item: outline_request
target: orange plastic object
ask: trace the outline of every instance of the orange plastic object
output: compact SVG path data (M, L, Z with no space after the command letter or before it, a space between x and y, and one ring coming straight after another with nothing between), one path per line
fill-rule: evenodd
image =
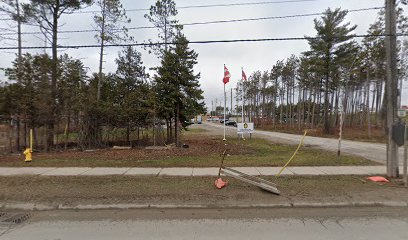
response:
M371 177L366 178L371 181L378 182L387 182L387 183L390 181L385 178L381 176L373 176Z
M220 189L226 186L227 185L227 181L223 181L222 178L218 178L215 182L215 186L219 189Z

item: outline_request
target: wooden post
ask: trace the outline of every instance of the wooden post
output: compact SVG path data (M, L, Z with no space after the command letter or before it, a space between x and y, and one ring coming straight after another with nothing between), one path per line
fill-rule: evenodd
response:
M407 142L408 135L407 137L408 131L408 125L406 122L405 127L405 136L404 153L403 171L404 177L404 186L407 187L408 187L408 181L407 170L408 152L408 140Z
M341 149L342 134L343 126L343 110L340 110L340 121L339 132L338 147L337 156L338 160L340 159Z

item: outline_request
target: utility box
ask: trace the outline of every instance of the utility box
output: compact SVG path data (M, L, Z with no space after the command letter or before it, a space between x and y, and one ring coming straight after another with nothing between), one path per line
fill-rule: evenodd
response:
M404 145L406 137L406 130L405 125L399 122L398 123L394 123L392 127L392 138L393 140L399 147Z

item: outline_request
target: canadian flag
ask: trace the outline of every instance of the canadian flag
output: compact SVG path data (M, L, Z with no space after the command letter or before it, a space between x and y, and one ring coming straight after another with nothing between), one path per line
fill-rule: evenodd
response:
M242 70L242 80L245 80L246 82L247 78L245 72Z
M228 83L231 76L229 71L224 64L224 73L223 82L224 84Z

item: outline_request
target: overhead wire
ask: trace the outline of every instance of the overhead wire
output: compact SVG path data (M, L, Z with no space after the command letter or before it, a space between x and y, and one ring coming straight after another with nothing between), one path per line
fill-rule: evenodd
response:
M189 41L186 43L193 44L207 44L226 43L249 42L259 42L282 41L293 41L306 40L321 39L317 37L284 37L282 38L269 38L247 39L241 39L219 40L215 40L193 41ZM158 42L154 43L135 43L113 44L105 44L104 47L118 47L141 46L149 46L172 45L182 44L184 43L170 42L167 43L163 42ZM59 49L68 49L91 48L98 48L101 46L97 44L91 44L89 45L60 45L56 47ZM385 37L393 35L381 34L365 34L363 35L349 35L350 39L354 38L375 37ZM51 49L51 46L24 46L20 49ZM0 47L0 50L14 50L18 49L18 47ZM398 37L403 36L408 36L408 33L400 33L394 35ZM336 39L336 36L332 37Z
M293 15L275 16L264 17L252 18L234 19L226 20L208 21L204 22L198 22L179 24L185 26L203 25L214 24L229 23L242 22L255 21L268 20L279 19L296 18L301 17L320 16L325 13L321 12L320 13L298 14ZM81 33L94 32L98 32L98 30L92 29L84 29L82 30L63 30L58 33ZM365 8L348 10L348 12L358 12L375 10L384 9L384 7L372 7L368 8ZM152 29L156 28L152 26L142 26L140 27L132 27L126 28L129 30ZM25 35L42 34L41 32L24 32L21 34ZM14 35L17 33L0 33L0 35ZM113 29L116 30L122 30L120 29Z
M191 5L175 7L178 9L186 9L203 8L224 7L244 6L257 5L279 4L288 3L312 2L315 2L319 0L281 0L277 1L271 1L253 2L233 3L223 4L219 4L197 5ZM77 11L70 14L84 14L95 13L99 13L102 11L94 10L91 10L87 11ZM138 8L136 9L125 9L126 12L137 12L148 11L151 9L149 8ZM5 15L9 15L7 14L0 14L0 16Z
M212 24L223 23L243 22L246 21L255 21L264 20L281 19L294 18L301 17L320 16L324 14L325 13L312 13L308 14L297 14L293 15L275 16L268 17L250 18L239 19L225 20L214 21L200 22L193 23L183 24L183 26L200 25ZM346 10L349 12L359 12L363 11L376 10L382 9L385 7L373 7L369 8L366 8L350 10Z

